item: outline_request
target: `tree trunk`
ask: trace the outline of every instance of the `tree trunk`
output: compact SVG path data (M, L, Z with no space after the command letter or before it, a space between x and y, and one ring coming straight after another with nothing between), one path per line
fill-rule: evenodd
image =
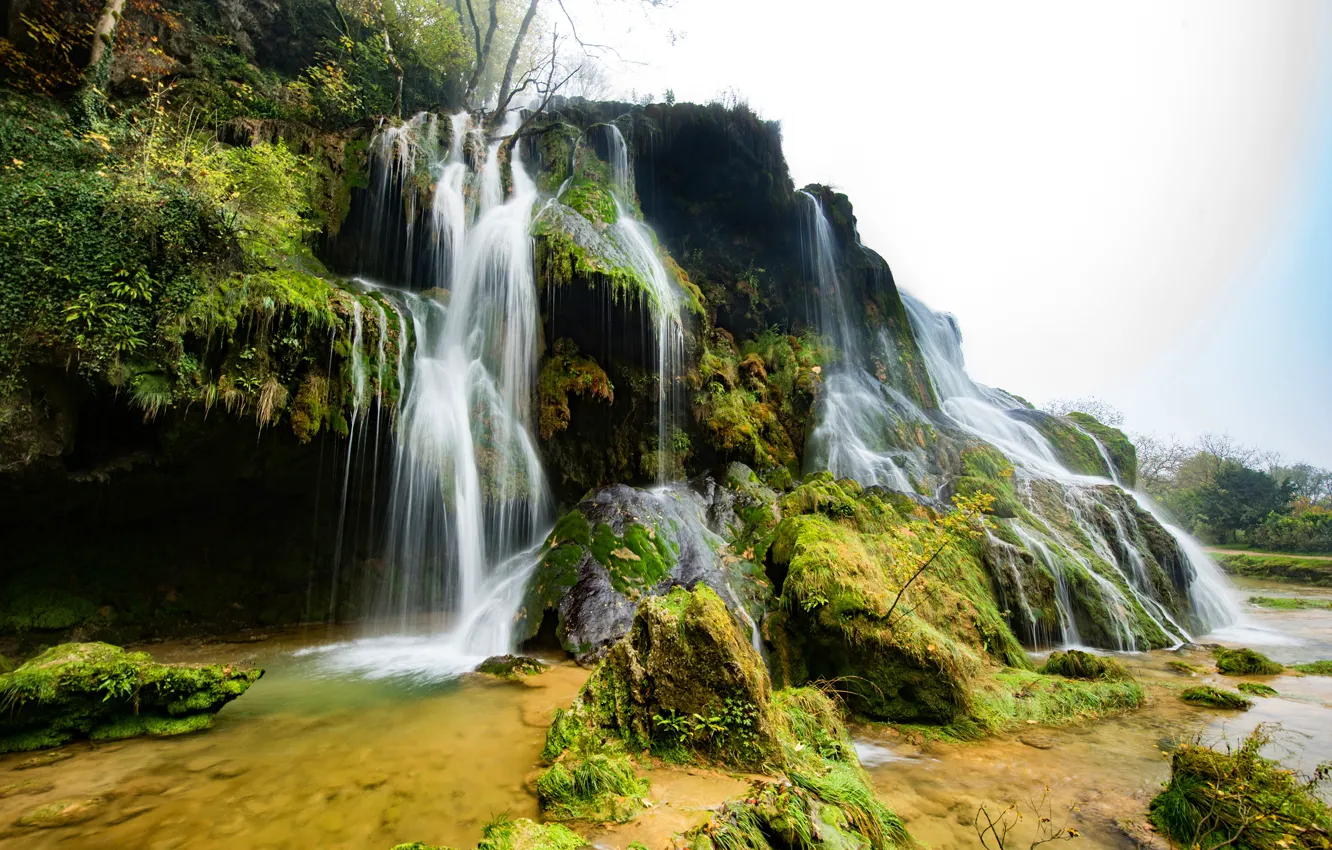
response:
M485 38L478 55L475 68L467 90L467 98L469 102L473 100L482 76L488 63L493 37L498 25L498 0L490 0L489 6L490 18Z
M381 30L387 58L395 73L397 86L394 107L394 116L401 119L402 111L404 71L393 49L386 18L383 11L382 1L374 4Z
M512 46L499 92L496 113L501 113L507 108L508 102L512 95L511 89L514 70L520 55L521 48L531 24L535 16L540 0L531 0Z
M85 73L92 72L102 61L105 55L110 52L115 30L119 20L126 0L107 0L94 30L94 35L91 47L90 59Z

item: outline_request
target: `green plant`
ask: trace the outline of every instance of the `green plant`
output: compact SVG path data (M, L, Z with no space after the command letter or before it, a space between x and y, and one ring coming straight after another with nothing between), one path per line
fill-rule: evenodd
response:
M1284 669L1282 665L1253 650L1247 648L1233 649L1220 649L1215 651L1217 667L1220 672L1230 675L1273 675L1281 673Z
M1252 702L1233 692L1219 689L1209 685L1203 685L1185 690L1180 693L1180 699L1191 704L1223 709L1246 710L1252 707Z
M1238 688L1241 692L1262 697L1270 697L1277 696L1278 692L1273 688L1264 684L1252 682L1243 682L1238 685Z

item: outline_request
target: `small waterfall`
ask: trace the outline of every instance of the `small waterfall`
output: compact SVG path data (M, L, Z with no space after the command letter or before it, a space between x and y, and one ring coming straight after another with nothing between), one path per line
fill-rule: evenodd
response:
M899 418L884 385L866 370L858 331L851 322L841 280L836 268L834 235L818 199L802 190L807 207L802 247L805 253L805 263L817 302L816 313L819 332L841 352L841 360L827 369L819 396L815 427L809 437L805 463L807 470L828 469L837 477L850 477L867 486L879 485L910 493L913 488L909 478L894 458L889 436L896 432Z
M382 130L375 151L376 190L382 199L400 195L408 206L408 229L415 229L415 192L408 189L423 164L436 186L426 220L434 254L434 288L422 294L362 281L362 285L392 301L402 321L399 371L404 377L384 545L383 572L374 591L376 624L398 636L366 639L320 650L324 666L376 676L405 674L429 677L465 672L486 656L512 650L512 616L535 564L550 510L544 475L530 432L537 352L538 315L529 224L537 192L516 144L510 151L512 194L503 198L498 141L490 141L480 174L471 174L464 153L468 115L451 116L448 152L441 157L437 118L418 116L401 126ZM499 136L511 135L520 120L516 110L509 114ZM479 188L479 206L468 209L468 184ZM409 322L416 345L403 356ZM392 179L400 182L396 193L382 186ZM358 396L363 376L353 376Z
M650 229L633 215L634 190L627 146L621 131L613 124L605 124L617 216L614 228L618 243L625 251L631 266L646 286L649 306L654 323L655 357L658 385L658 412L657 480L661 484L675 476L674 443L683 404L679 380L683 373L684 341L680 293L657 253L655 238Z

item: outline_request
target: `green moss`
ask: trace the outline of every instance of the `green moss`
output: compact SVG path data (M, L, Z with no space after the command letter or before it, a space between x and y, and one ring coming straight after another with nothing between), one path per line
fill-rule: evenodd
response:
M1041 673L1079 679L1111 681L1122 681L1131 680L1131 676L1123 664L1115 659L1096 655L1075 649L1066 651L1057 651L1052 653L1045 664L1040 669Z
M573 393L589 400L597 399L614 404L614 390L606 373L593 358L580 356L576 344L570 340L562 338L556 341L549 356L545 359L538 377L539 432L543 440L549 440L570 425L569 395Z
M564 826L557 824L539 824L527 819L512 819L502 816L483 827L482 839L477 846L477 850L576 850L589 846L587 841Z
M1217 667L1220 672L1230 675L1277 675L1285 669L1282 665L1253 650L1246 648L1234 649L1236 650L1220 649L1215 651Z
M1012 669L998 671L977 690L975 697L976 708L971 719L954 724L951 732L955 737L966 738L973 729L976 734L998 732L1021 727L1030 723L1057 725L1095 720L1139 708L1145 702L1145 694L1140 685L1130 680L1105 680L1089 681L1048 676Z
M568 751L537 780L537 794L544 816L554 820L576 820L590 822L625 822L637 816L644 808L643 800L649 789L649 783L637 776L631 763L622 753L610 751L590 752Z
M1111 473L1093 437L1070 417L1057 416L1044 413L1033 413L1026 421L1035 426L1048 441L1065 467L1077 474L1109 477Z
M1253 682L1241 682L1238 686L1240 692L1262 697L1270 697L1277 696L1278 692L1273 688L1265 684Z
M0 720L0 752L20 751L58 745L74 738L114 739L144 735L166 736L207 728L215 712L245 692L264 671L219 665L191 666L157 664L145 653L129 653L105 643L65 644L46 651L13 672L0 676L0 699L10 708Z
M623 536L617 535L607 523L598 523L593 530L589 549L594 558L607 569L613 588L620 593L637 593L653 586L668 574L676 563L677 553L671 542L654 528L636 523L626 526Z
M1171 776L1163 791L1150 803L1150 817L1157 830L1179 847L1232 847L1238 850L1268 850L1272 848L1311 850L1326 848L1332 828L1332 811L1318 793L1319 778L1304 779L1259 754L1263 747L1272 741L1269 729L1261 725L1235 750L1223 752L1194 743L1180 745L1171 756Z
M1013 466L1003 454L988 444L969 446L961 454L961 474L954 482L953 486L956 493L965 496L974 496L978 494L987 494L994 498L992 510L996 516L1008 518L1019 516L1023 509L1012 484Z
M1290 668L1309 675L1315 675L1332 676L1332 660L1320 660L1314 662L1294 665Z
M1182 700L1191 704L1215 708L1241 710L1247 710L1252 707L1252 702L1233 692L1219 689L1209 685L1204 685L1183 690L1179 695Z
M1136 485L1137 465L1136 449L1122 430L1104 424L1091 415L1080 412L1071 412L1067 417L1098 440L1109 456L1116 469L1120 481L1128 488L1132 488Z

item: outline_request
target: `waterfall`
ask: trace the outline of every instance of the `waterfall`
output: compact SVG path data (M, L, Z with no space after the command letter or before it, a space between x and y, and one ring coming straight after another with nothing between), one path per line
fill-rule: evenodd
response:
M627 146L621 131L613 124L606 124L613 193L617 215L614 230L617 242L624 250L631 266L647 288L648 304L654 325L655 359L658 387L657 424L658 428L657 477L659 484L668 481L675 474L674 443L678 419L683 406L679 384L684 356L684 337L680 294L658 254L654 235L649 228L634 216L634 190Z
M999 448L1014 465L1014 478L1024 503L1040 527L1027 529L1019 519L1009 524L1054 576L1060 609L1071 611L1064 569L1071 569L1095 586L1113 625L1117 649L1139 650L1128 614L1140 610L1153 627L1173 642L1192 640L1190 633L1158 598L1143 553L1136 518L1108 500L1100 488L1110 484L1121 485L1115 467L1103 445L1090 435L1112 479L1072 473L1064 466L1047 438L1034 426L1009 414L1025 406L1011 395L973 382L965 371L960 332L952 315L936 313L905 292L902 297L944 415L960 431ZM1237 622L1240 613L1221 574L1194 539L1166 522L1157 508L1138 493L1130 494L1137 504L1153 516L1174 539L1190 576L1188 595L1197 628L1205 631ZM1059 489L1058 509L1072 521L1074 534L1061 531L1048 505L1033 496L1030 483L1037 480ZM1108 532L1091 519L1093 511L1103 511L1111 524ZM1063 641L1077 644L1082 637L1065 626Z
M856 329L851 322L841 280L836 267L836 249L832 229L817 198L802 189L799 193L807 203L802 243L806 269L815 295L818 332L842 353L840 361L827 368L817 404L816 423L808 441L805 464L807 470L828 469L837 477L851 477L865 485L878 485L909 492L913 489L909 478L894 458L888 437L895 432L898 418L888 392L889 388L866 370Z
M401 352L409 322L416 344L399 361L402 390L380 577L374 592L374 626L395 636L372 637L319 650L324 667L373 675L413 675L430 678L464 672L487 656L512 650L512 620L527 578L536 565L550 510L545 478L530 430L538 346L538 313L529 225L538 190L523 163L520 144L508 149L512 191L505 199L500 151L502 140L515 130L520 117L515 109L488 148L479 173L471 171L464 152L470 121L465 113L450 117L448 152L441 155L437 119L418 116L400 126L382 130L375 148L375 188L380 202L401 194L410 232L416 227L414 186L423 164L435 187L426 221L434 256L432 289L419 293L361 280L361 285L392 301L402 320ZM371 211L378 219L389 214L383 207ZM469 186L479 203L468 205Z

